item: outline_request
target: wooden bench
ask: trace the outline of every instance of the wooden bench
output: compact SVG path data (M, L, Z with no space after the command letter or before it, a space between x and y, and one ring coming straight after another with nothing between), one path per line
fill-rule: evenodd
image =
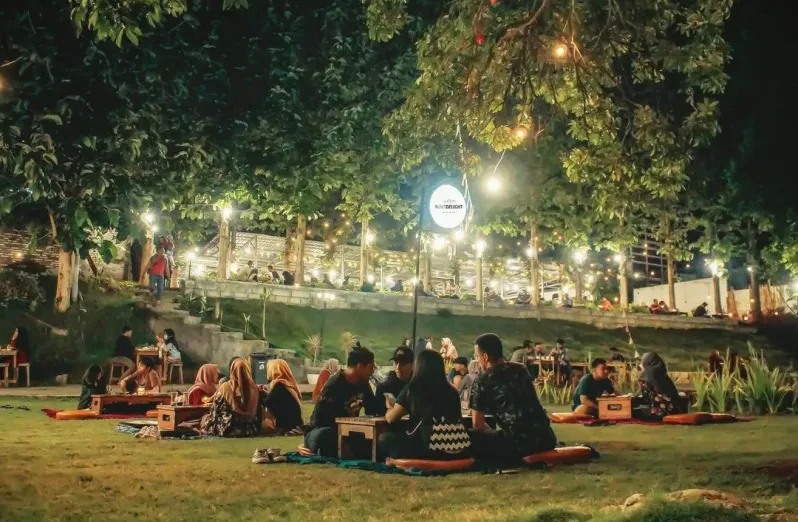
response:
M136 405L158 403L167 405L171 403L171 394L144 394L140 395L136 394L103 394L101 395L92 395L92 405L91 409L99 415L105 406L112 404L124 403L130 405Z
M169 432L170 431L176 431L178 426L184 422L198 419L210 412L210 405L198 406L160 405L157 408L157 419L159 431Z

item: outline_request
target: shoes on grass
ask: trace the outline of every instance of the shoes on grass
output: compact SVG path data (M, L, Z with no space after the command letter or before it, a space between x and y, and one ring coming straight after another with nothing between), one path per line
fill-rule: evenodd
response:
M281 449L256 449L252 458L252 462L256 464L267 464L287 462L286 457L281 455Z

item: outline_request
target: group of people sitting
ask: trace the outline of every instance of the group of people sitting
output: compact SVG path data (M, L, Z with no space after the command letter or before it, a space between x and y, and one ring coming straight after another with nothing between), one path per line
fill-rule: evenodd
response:
M556 446L556 439L548 418L537 396L532 378L523 366L505 360L501 341L495 334L484 334L475 340L475 365L480 371L469 371L467 359L456 357L448 377L445 368L444 358L439 351L426 349L417 354L405 345L397 347L392 358L394 369L374 393L368 384L375 370L374 354L366 348L355 348L349 353L345 368L331 374L318 396L304 440L305 447L312 453L332 457L338 455L336 418L358 416L362 410L368 415L384 415L391 428L377 441L380 458L405 458L454 459L473 456L493 461L517 464L523 456L552 449ZM468 408L471 412L471 429L466 429L463 419L462 393L457 392L468 387ZM494 431L486 424L486 416L491 417L502 431Z
M670 313L670 309L664 301L659 301L655 298L649 306L649 312L653 314L666 314Z
M525 340L522 345L513 352L510 359L511 362L525 365L534 381L540 377L540 367L539 362L543 360L552 361L563 381L566 383L570 380L571 368L568 357L568 351L565 341L561 338L556 340L555 347L547 352L544 343L539 341L534 343L529 340Z
M665 416L687 412L687 402L679 393L674 383L668 375L666 364L658 354L651 352L644 354L640 362L640 371L638 378L640 389L639 394L632 398L633 417L644 420L659 421ZM606 358L596 358L591 361L591 372L582 377L575 391L572 403L572 411L577 414L598 417L598 398L604 396L614 396L616 392L610 379Z

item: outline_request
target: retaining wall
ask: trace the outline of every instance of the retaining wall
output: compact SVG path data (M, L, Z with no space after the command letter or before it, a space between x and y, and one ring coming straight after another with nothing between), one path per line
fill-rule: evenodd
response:
M706 329L753 330L749 327L739 325L736 321L647 314L627 314L626 318L619 312L603 312L599 310L553 308L490 302L483 305L474 301L419 297L418 313L435 316L440 309L447 309L457 316L489 316L522 319L540 319L571 321L586 324L605 329L623 328L628 323L630 327L666 328L671 329ZM186 291L205 295L209 298L222 298L244 300L259 300L265 287L272 294L271 301L296 306L324 307L342 309L403 312L413 313L413 297L404 295L368 293L301 287L291 287L247 282L200 279L186 281Z

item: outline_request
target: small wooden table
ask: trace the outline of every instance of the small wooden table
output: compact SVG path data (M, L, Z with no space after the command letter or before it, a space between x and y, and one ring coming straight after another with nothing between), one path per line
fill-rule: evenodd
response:
M159 431L176 431L178 426L182 423L200 418L210 411L210 404L206 405L193 406L171 405L161 405L157 406L157 419Z
M160 362L160 374L162 381L166 382L166 358L161 356L160 350L157 348L148 347L146 348L135 348L136 358L136 367L140 364L141 359L145 357L153 357L157 358Z
M8 384L16 384L19 371L17 367L17 358L18 350L14 349L0 349L0 357L11 357L12 361L7 371L9 377L7 381Z
M344 417L336 418L336 423L338 427L338 454L339 458L343 458L342 452L343 444L343 438L348 436L353 433L360 433L364 435L365 439L371 441L372 455L372 461L377 462L377 443L380 435L386 431L388 423L385 417L367 417Z
M135 394L104 394L100 395L92 395L92 410L98 414L102 414L103 407L110 404L121 403L125 403L131 405L158 403L167 405L171 403L171 395L167 394L145 394L141 395Z
M621 420L632 419L632 396L618 396L616 397L597 397L598 407L598 419Z

